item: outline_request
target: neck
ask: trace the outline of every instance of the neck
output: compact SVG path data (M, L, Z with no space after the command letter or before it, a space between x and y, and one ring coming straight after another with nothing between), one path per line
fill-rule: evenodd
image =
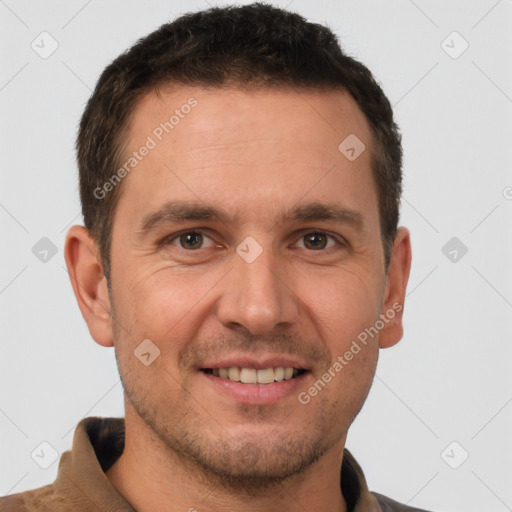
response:
M332 510L338 512L346 512L346 505L340 489L340 474L345 438L330 449L322 458L298 475L293 476L277 484L243 494L218 481L175 453L171 453L133 411L130 418L127 409L125 423L125 445L123 453L106 474L114 488L139 512L173 512L179 510L193 512L207 510L211 512L245 511L249 512L265 510L270 512L286 510L291 512Z

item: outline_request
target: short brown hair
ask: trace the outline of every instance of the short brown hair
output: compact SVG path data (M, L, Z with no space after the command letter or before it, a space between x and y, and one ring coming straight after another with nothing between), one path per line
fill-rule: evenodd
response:
M198 86L237 87L243 89L288 87L309 90L344 89L353 97L369 122L373 137L372 169L378 192L379 213L386 269L389 263L393 241L396 235L402 186L402 158L401 137L394 121L390 103L379 85L365 66L343 52L334 33L328 27L308 22L300 15L263 3L254 3L246 6L216 7L203 11L183 15L141 39L107 66L100 78L82 116L76 143L82 210L85 225L98 244L105 276L110 285L110 251L114 213L122 190L121 183L106 196L98 198L95 192L112 177L121 164L124 138L131 114L138 99L153 88L165 83Z

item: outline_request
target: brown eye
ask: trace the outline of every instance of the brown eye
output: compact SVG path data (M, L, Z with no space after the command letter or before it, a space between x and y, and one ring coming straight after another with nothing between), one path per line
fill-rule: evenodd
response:
M301 249L305 249L308 251L313 251L327 253L348 247L347 243L341 235L336 235L321 231L310 231L304 230L298 240L295 244Z
M190 230L186 231L181 231L168 236L162 241L160 246L167 251L171 251L176 257L185 255L191 258L196 256L200 258L206 257L206 254L211 254L211 250L222 248L212 238L200 230ZM193 255L192 253L197 253Z
M197 249L202 247L203 241L203 236L201 233L193 232L183 233L179 238L180 246L185 249L193 249L191 250Z
M319 249L324 249L327 244L327 236L323 233L309 233L303 237L305 248L316 250Z

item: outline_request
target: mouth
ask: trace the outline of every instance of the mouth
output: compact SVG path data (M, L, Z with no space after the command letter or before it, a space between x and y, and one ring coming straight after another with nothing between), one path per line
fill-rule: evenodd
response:
M236 403L250 405L268 405L281 403L285 400L292 400L305 385L307 377L311 374L311 369L306 367L306 362L294 358L278 356L268 356L260 359L249 356L233 356L222 361L206 362L203 367L198 368L199 372L205 379L204 384L217 396L222 396Z
M230 366L232 367L210 368L203 368L200 370L209 375L212 375L221 379L244 384L261 385L268 385L287 380L292 380L304 374L308 370L301 368L296 368L289 366L285 367L281 366L259 369L251 367L246 367Z

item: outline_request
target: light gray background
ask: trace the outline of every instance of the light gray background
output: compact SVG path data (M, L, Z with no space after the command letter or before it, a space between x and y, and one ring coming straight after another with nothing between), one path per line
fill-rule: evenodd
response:
M382 351L377 376L366 405L352 427L347 444L362 465L371 489L412 505L438 511L512 511L512 388L511 384L512 242L512 93L511 42L512 4L509 0L449 1L326 1L286 0L273 3L299 12L312 21L328 24L340 37L344 48L372 69L393 104L403 134L405 185L401 223L411 228L413 248L413 264L405 310L405 337L396 347ZM135 41L181 13L222 4L212 1L28 1L0 0L1 64L0 68L1 150L0 218L3 244L0 270L1 350L0 366L1 496L51 483L57 474L58 462L43 470L30 455L45 440L60 453L70 448L76 422L87 416L124 416L121 388L112 348L104 349L92 340L75 301L65 268L63 245L68 226L81 222L74 151L77 122L103 67ZM30 47L43 30L49 32L60 47L45 60ZM32 253L32 246L46 236L57 246L57 253L44 264ZM441 249L454 236L466 245L469 252L453 263ZM465 44L453 31L469 42L469 48L457 58L452 58ZM465 450L470 456L457 470L450 467L461 462Z

